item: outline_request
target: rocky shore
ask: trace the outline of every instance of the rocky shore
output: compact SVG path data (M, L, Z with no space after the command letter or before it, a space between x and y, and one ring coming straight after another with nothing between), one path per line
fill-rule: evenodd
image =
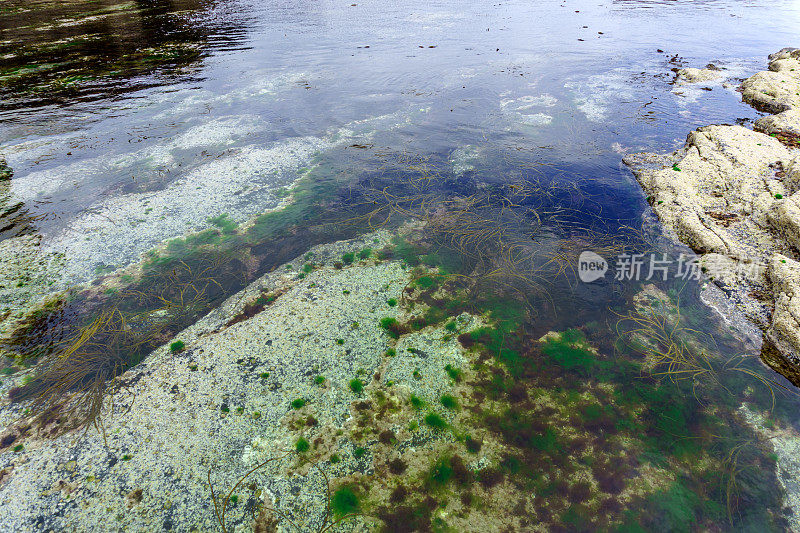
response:
M323 530L333 479L368 476L405 452L397 443L412 443L417 463L403 463L409 472L428 466L429 457L447 448L453 437L422 421L424 413L409 407L409 397L433 406L441 394L460 395L446 368L467 368L465 350L451 333L480 326L481 320L463 313L447 331L440 326L426 328L395 341L380 324L381 319L403 314L397 303L410 280L411 270L400 262L363 259L343 268L339 258L375 246L386 246L390 235L384 231L355 240L323 245L256 281L179 335L180 347L164 346L126 374L117 393L107 398L101 428L38 439L25 425L25 414L13 403L0 406L4 452L0 460L0 519L4 530L81 531L89 524L105 524L104 531L213 531L221 528L210 490L214 489L220 509L225 495L248 470L269 459L276 458L231 494L224 523L230 531L253 526L253 508L280 509L260 517L260 531L274 530L276 516L302 525L301 530ZM365 526L362 519L340 523L347 531ZM480 463L493 453L487 444L475 460ZM441 412L442 424L449 424L458 413ZM3 394L20 379L3 381ZM259 312L252 312L254 301L265 301ZM305 261L315 266L311 273L301 270ZM359 420L370 416L368 429Z
M771 113L756 121L752 130L739 125L715 125L703 127L689 134L684 147L670 154L637 153L624 159L647 194L649 203L666 228L698 254L701 268L766 335L761 359L796 384L800 385L800 212L800 49L787 48L769 56L769 70L757 73L741 83L742 99L760 111ZM715 73L698 71L678 74L684 81L704 80Z
M688 363L709 354L694 327L707 316L690 308L683 319L677 296L649 284L633 297L629 315L619 315L613 333L595 321L567 329L536 332L530 306L501 284L477 286L481 278L434 244L435 224L417 222L316 246L304 244L230 291L197 319L161 338L135 365L115 378L103 399L100 419L86 431L55 432L56 420L31 415L31 402L12 402L10 392L34 381L35 367L19 365L0 382L0 529L47 531L255 531L484 530L537 531L634 528L711 530L740 511L730 501L747 503L748 518L735 524L778 524L800 530L800 487L795 483L800 435L771 404L762 380L738 381L723 372L658 380L660 330L681 339L677 349ZM693 133L682 150L667 156L640 154L628 158L663 223L701 254L704 269L772 338L771 364L792 378L791 354L799 349L800 211L793 202L800 169L790 129L761 132L737 126L710 126ZM53 275L66 260L60 255L34 262L37 239L22 236L6 249L6 275L0 274L0 295L9 305L0 322L9 327L54 289ZM247 235L247 229L221 223L219 228L164 245L159 251L186 249L198 256ZM113 299L126 277L133 293L135 268L100 277L87 291ZM730 492L693 496L692 484L724 479ZM680 74L688 84L717 78L713 69L687 71ZM155 325L173 310L158 307L138 313ZM725 436L697 445L695 427ZM728 383L744 389L741 399L719 398ZM223 258L252 267L250 249ZM453 154L454 168L468 168L471 153ZM772 61L797 61L796 52L784 51ZM750 476L738 487L733 478L740 471ZM190 247L203 234L212 244ZM740 458L740 438L751 446ZM217 264L220 281L229 272ZM743 366L736 375L753 378ZM451 207L451 214L473 213Z

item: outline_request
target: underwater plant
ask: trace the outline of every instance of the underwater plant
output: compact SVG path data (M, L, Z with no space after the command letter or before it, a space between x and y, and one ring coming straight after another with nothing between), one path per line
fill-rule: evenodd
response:
M749 377L765 387L769 391L773 408L775 404L775 393L779 390L796 396L797 392L745 365L753 356L740 354L729 357L712 356L707 350L700 345L700 341L713 347L716 343L711 335L683 326L680 302L677 302L672 309L661 307L640 309L620 315L616 324L617 334L630 348L648 357L649 374L657 378L665 377L672 381L689 380L693 383L693 392L702 383L722 385L721 380L723 374L733 372Z
M310 448L310 446L309 442L305 438L301 437L296 441L295 448L298 453L303 453L307 452Z
M362 515L360 499L355 489L347 484L339 487L332 492L327 473L316 462L312 462L310 467L321 476L324 488L325 505L323 515L317 526L309 529L307 525L299 523L286 513L261 501L250 509L252 519L254 523L267 520L265 515L271 514L281 519L296 532L311 531L315 533L325 533L344 521ZM269 464L291 457L297 452L283 452L278 455L267 459L257 464L240 477L227 493L217 494L211 479L213 467L208 469L207 476L207 481L210 492L216 519L223 533L233 531L227 525L228 511L239 501L236 491L245 486L248 479ZM331 458L331 463L339 463L339 456L334 454ZM249 487L255 487L255 483L251 483ZM277 526L276 520L273 525Z
M131 359L132 354L141 353L151 342L147 330L137 329L138 323L137 317L127 318L118 308L101 313L91 322L71 337L61 342L45 357L40 357L35 373L29 382L8 392L12 401L30 400L29 410L43 427L55 422L54 431L59 432L93 425L102 433L100 416L106 394L125 388L123 383L115 383L111 392L111 382L134 363Z
M359 498L351 486L342 486L335 491L331 499L330 507L336 517L341 517L354 514L358 512L360 507Z
M423 419L425 423L430 427L437 430L441 430L447 428L448 424L440 415L434 412L430 412Z
M349 387L352 392L356 394L360 394L363 390L364 386L364 384L360 379L356 378L353 378L349 383Z
M301 409L302 407L306 405L307 401L303 398L299 398L294 400L291 403L291 407L296 410Z
M440 397L440 403L446 408L452 410L456 410L459 406L458 402L455 397L446 394Z

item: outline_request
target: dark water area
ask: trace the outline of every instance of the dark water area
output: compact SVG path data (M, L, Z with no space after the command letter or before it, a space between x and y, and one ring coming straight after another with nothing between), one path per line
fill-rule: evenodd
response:
M222 34L225 42L243 30L230 20L218 25L208 17L212 2L192 1L121 2L115 1L99 1L59 2L40 0L36 1L6 1L0 14L0 51L4 59L0 87L1 111L18 111L22 108L54 107L115 97L149 87L171 83L178 79L189 79L201 69L203 59Z
M497 362L473 388L494 407L475 407L475 426L497 438L506 451L497 464L479 473L462 473L454 456L442 460L426 483L409 489L422 499L406 507L378 501L372 511L389 527L444 531L424 494L447 484L467 503L472 485L488 491L507 478L520 494L536 494L529 529L572 531L790 531L797 524L785 496L794 484L777 478L778 454L757 425L799 429L797 389L758 360L758 351L700 300L702 281L681 278L675 260L688 251L665 240L638 185L620 162L625 152L674 150L697 127L717 123L750 123L761 114L739 101L738 82L765 67L767 55L795 42L800 16L798 3L753 1L455 2L301 2L239 0L67 1L6 1L0 7L0 150L14 176L0 183L0 241L36 236L43 252L63 254L65 265L52 284L67 296L33 316L4 347L19 358L6 366L9 374L33 366L34 378L9 393L14 402L37 400L48 423L58 418L59 393L77 389L88 398L77 418L86 425L98 415L93 394L254 280L319 244L415 222L419 227L378 254L419 269L416 296L430 311L390 331L397 335L441 323L464 311L493 318L495 325L460 335L461 344ZM668 275L586 282L578 277L578 254L588 249L610 260L635 253L670 259ZM98 339L77 369L47 362L93 326ZM722 69L723 81L695 86L675 84L675 69L710 64ZM121 280L113 291L96 289L111 278ZM136 262L145 265L135 276L123 270Z

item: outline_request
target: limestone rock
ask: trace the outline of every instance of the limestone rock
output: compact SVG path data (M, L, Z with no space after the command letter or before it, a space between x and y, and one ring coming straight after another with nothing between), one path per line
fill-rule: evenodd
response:
M653 209L665 225L677 233L681 240L699 252L724 254L739 260L747 260L760 256L765 244L774 245L774 237L763 228L767 223L767 211L775 201L775 194L784 194L786 187L776 176L775 162L779 161L787 167L792 160L792 152L776 139L740 126L708 126L691 133L683 149L673 155L673 165L660 168L636 168L634 159L626 158L626 162L634 164L633 171L652 201Z
M760 72L745 80L742 85L743 100L761 110L773 113L779 113L800 107L800 92L797 87L800 82L800 49L788 49L788 48L770 56L769 70Z
M773 341L784 351L792 350L796 353L800 351L800 263L790 258L780 254L775 254L769 264L768 275L775 292L775 308L773 313L772 324L768 333L773 337ZM781 346L787 342L790 346Z
M782 132L800 136L800 109L791 109L774 115L770 115L761 118L756 121L754 127L757 130L768 134Z
M785 237L794 248L800 249L800 193L795 193L792 197L775 202L769 211L768 216L770 222L776 230Z
M703 127L689 134L684 147L670 155L632 154L625 159L646 192L655 214L675 237L703 255L701 263L715 284L723 288L737 307L766 332L769 349L762 351L762 360L800 386L800 266L796 260L800 255L800 150L800 64L800 49L786 48L769 57L769 70L757 73L742 83L743 99L754 107L777 114L758 119L754 131L743 127L720 125ZM685 68L678 76L687 80L698 73Z
M722 77L721 71L717 68L711 68L707 67L702 69L689 67L691 68L684 68L677 71L678 81L689 83L705 82L715 80Z

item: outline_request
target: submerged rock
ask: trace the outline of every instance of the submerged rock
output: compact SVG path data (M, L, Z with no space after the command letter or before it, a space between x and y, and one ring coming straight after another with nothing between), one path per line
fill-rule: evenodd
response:
M10 180L13 176L13 170L7 164L6 159L0 156L0 181L5 181Z
M320 530L326 515L326 486L328 479L373 473L377 454L390 455L397 446L428 455L447 443L419 422L413 432L408 421L423 415L404 407L413 393L432 405L443 392L457 393L444 366L467 367L464 347L440 325L405 334L397 345L381 326L381 319L403 312L386 301L400 299L413 273L398 260L366 259L367 253L350 266L342 267L341 256L388 244L390 234L381 232L360 239L318 246L309 253L257 280L177 336L182 349L163 346L117 380L121 391L106 398L100 429L41 439L24 428L30 421L13 422L21 413L15 404L0 405L0 417L7 429L0 437L0 521L3 530L81 530L113 521L123 531L209 531L219 529L215 506L248 470L275 457L232 494L227 510L226 526L237 531L251 522L251 510L260 502L279 509L283 516L300 517L310 530ZM383 432L369 450L354 442L355 434L372 444L373 423L360 427L366 412L381 407L385 412L373 414ZM463 313L455 322L457 329L481 326L480 320ZM253 302L268 301L254 311ZM218 500L213 502L209 480ZM429 350L437 357L423 358Z
M800 479L797 475L800 471L800 434L793 426L779 426L769 417L769 413L762 413L754 410L752 405L744 405L738 410L741 416L760 436L771 443L774 455L776 476L785 494L785 502L787 507L795 511L787 515L790 531L800 530L800 517L795 510L800 509Z
M800 300L794 300L794 294L800 295L800 276L795 274L800 250L800 155L795 148L800 96L800 49L785 49L770 57L770 70L756 74L742 84L743 99L756 107L780 114L760 119L754 131L741 126L717 125L702 127L689 134L683 148L669 155L634 154L624 159L646 192L654 212L675 237L702 255L701 263L709 276L726 291L745 313L761 327L790 364L800 360ZM797 372L787 372L785 364L777 365L772 361L771 366L800 385Z

